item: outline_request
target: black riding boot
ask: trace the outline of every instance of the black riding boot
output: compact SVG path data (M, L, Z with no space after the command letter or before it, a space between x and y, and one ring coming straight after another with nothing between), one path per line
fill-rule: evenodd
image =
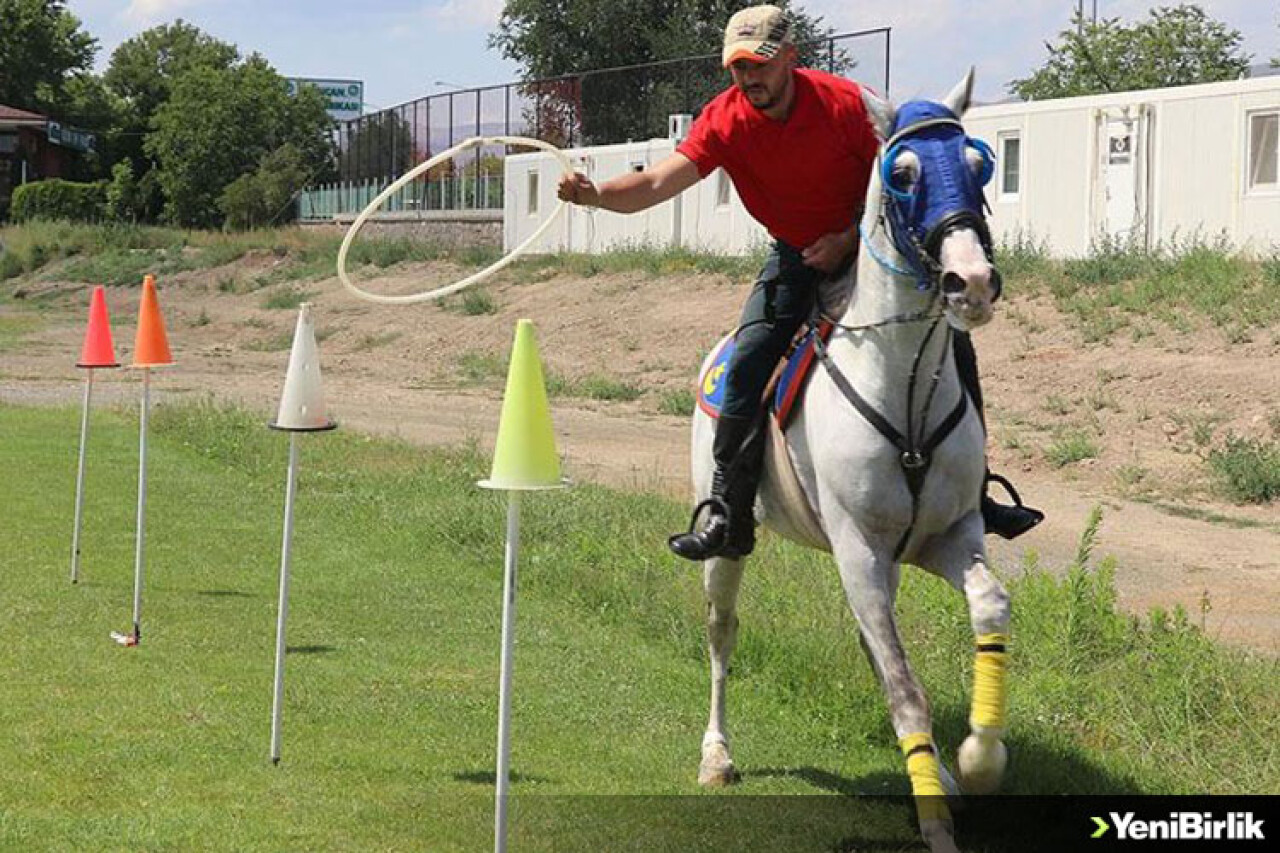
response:
M686 559L700 561L717 556L736 558L749 554L754 546L754 504L759 465L754 458L763 446L758 435L751 435L756 418L722 415L717 421L713 447L715 466L710 497L695 508L690 528L687 532L670 536L668 545L674 553ZM707 519L701 528L697 528L698 515L707 510Z
M1024 505L1019 495L1008 480L989 471L985 474L980 506L986 532L996 534L1006 539L1012 539L1027 532L1043 520L1043 512ZM977 410L985 431L985 411L978 375L975 352L968 334L957 332L953 337L956 362L959 377ZM1014 501L1013 505L1000 504L989 496L988 487L991 482L1000 483Z

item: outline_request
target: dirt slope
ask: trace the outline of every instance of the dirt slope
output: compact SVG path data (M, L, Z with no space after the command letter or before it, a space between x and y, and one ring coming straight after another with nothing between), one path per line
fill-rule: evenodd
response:
M1047 299L1019 298L1015 290L994 323L976 335L990 414L992 467L1011 476L1025 497L1048 512L1046 524L1014 544L991 540L998 563L1014 570L1030 548L1049 566L1069 561L1092 507L1105 508L1098 553L1116 557L1121 602L1134 609L1181 604L1205 625L1211 635L1276 654L1280 645L1280 506L1243 507L1225 503L1214 490L1203 457L1229 433L1269 438L1280 422L1280 330L1261 330L1251 342L1229 344L1216 328L1180 333L1157 327L1137 342L1122 332L1106 344L1085 344ZM303 285L314 305L331 412L344 425L431 444L475 440L490 447L497 424L506 355L516 318L532 318L552 387L601 376L641 395L624 403L558 395L552 412L570 476L686 496L687 430L684 418L659 413L678 394L687 393L702 356L735 317L747 289L718 275L658 277L636 272L581 278L533 276L534 280L507 279L485 290L498 310L469 316L457 298L445 306L382 307L356 300L332 280ZM161 299L178 365L155 380L157 398L206 393L271 410L278 401L295 311L264 307L267 297L289 285L239 294L231 292L280 261L257 255L218 270L179 274L161 282ZM87 296L85 287L51 282L31 286L26 299L0 306L0 315L39 315L39 326L7 349L0 371L0 401L77 402L81 378L71 365L78 351ZM403 268L368 284L381 292L414 292L453 280L457 269L438 264ZM110 292L118 349L127 357L138 290ZM135 377L118 371L102 375L100 399L136 403ZM1097 455L1058 467L1046 457L1066 436L1088 443Z

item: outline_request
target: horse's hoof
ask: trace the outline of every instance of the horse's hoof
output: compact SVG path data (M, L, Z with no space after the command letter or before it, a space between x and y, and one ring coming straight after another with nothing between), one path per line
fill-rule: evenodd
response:
M699 767L698 782L700 786L712 788L721 788L733 784L736 780L736 769L727 749L724 744L716 743L704 748L703 757Z
M710 788L721 788L731 786L736 780L736 771L731 761L728 765L718 766L709 766L704 764L699 767L698 784L703 787Z
M981 737L971 734L963 741L958 754L958 764L960 775L960 784L965 793L981 795L993 793L999 787L1007 765L1007 749L1000 739Z
M952 825L950 821L927 820L920 823L922 837L931 853L960 853L954 841Z

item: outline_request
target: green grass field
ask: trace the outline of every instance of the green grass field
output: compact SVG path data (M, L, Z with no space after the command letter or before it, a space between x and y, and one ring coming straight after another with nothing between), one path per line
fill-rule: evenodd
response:
M193 405L154 411L142 646L127 650L109 641L110 630L129 630L136 493L136 415L96 411L90 440L81 584L68 583L78 411L0 406L0 546L7 641L0 650L0 850L476 850L491 847L504 518L504 498L474 487L488 466L475 450L429 451L343 432L302 437L290 621L283 763L268 762L272 664L287 439L244 412ZM840 794L904 794L909 788L880 693L864 659L829 561L768 537L744 584L741 633L730 691L730 725L743 782L728 793L702 794L694 781L708 693L699 571L666 553L663 537L687 518L683 505L583 485L525 500L513 713L513 850L696 850L709 822L733 813L745 849L834 849L822 820L787 823L788 802L848 821L859 806ZM1278 661L1214 646L1180 613L1135 619L1117 612L1106 560L1095 567L1085 535L1079 564L1061 579L1035 566L1002 567L1015 607L1007 793L1272 793L1280 789ZM972 646L962 600L938 581L913 570L904 574L899 624L933 703L936 733L948 764L966 730ZM909 811L900 808L859 825L897 850L913 838Z

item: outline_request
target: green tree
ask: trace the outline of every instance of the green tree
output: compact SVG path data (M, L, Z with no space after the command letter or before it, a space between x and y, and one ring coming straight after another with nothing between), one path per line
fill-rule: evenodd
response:
M1124 25L1116 18L1094 22L1075 16L1072 29L1061 31L1058 44L1045 44L1050 54L1044 65L1027 77L1010 81L1010 92L1029 101L1109 92L1160 88L1235 79L1246 73L1251 57L1241 51L1242 34L1207 15L1199 5L1185 4L1151 9L1147 18L1133 25Z
M123 156L122 147L128 140L121 133L120 119L123 107L120 101L107 87L100 76L78 72L67 77L62 102L52 111L58 120L77 128L89 131L95 135L94 147L82 155L72 159L70 177L80 180L92 180L110 174L110 166Z
M196 68L229 69L240 59L236 46L215 39L194 26L179 19L172 24L157 26L123 42L112 54L110 63L104 75L105 82L128 106L133 121L144 129L160 106L168 100L175 78Z
M718 59L726 20L744 4L739 0L559 0L506 0L496 31L491 34L488 43L521 65L531 109L526 117L538 132L581 138L584 142L610 142L665 134L667 114L694 110L729 83ZM801 48L801 63L845 73L853 65L843 51L833 58L813 45L816 39L832 34L818 18L783 0L793 15L793 38ZM652 69L585 75L586 71L687 58L699 58ZM531 82L571 74L583 74L579 85L567 86L557 82ZM566 124L566 113L574 114L581 103L577 126Z
M174 23L151 28L123 42L113 53L103 80L120 103L119 142L113 148L113 160L128 156L136 174L143 175L155 167L144 151L144 138L151 129L155 113L169 99L175 79L196 68L230 69L240 59L237 47L211 37L195 26L178 19Z
M348 135L340 142L339 171L343 180L352 181L394 178L404 173L416 161L411 130L407 122L392 111L382 111L345 125Z
M68 78L76 72L89 72L98 48L96 39L80 30L80 21L66 9L64 0L0 0L0 103L19 108L52 113L65 101Z
M178 75L172 82L171 96L158 108L154 120L155 131L146 138L146 152L156 160L159 183L165 196L165 218L177 225L214 228L223 220L218 200L227 186L241 176L256 171L265 156L289 142L299 151L310 180L329 178L333 169L330 136L332 125L322 93L306 86L294 96L288 95L284 79L261 57L256 54L228 69L197 67Z

